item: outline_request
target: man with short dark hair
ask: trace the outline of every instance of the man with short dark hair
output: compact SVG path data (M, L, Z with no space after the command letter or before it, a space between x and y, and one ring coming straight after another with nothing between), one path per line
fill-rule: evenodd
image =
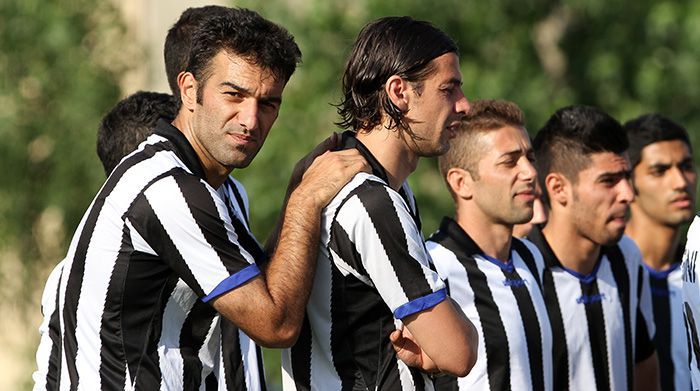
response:
M471 372L465 377L442 376L436 380L436 390L470 390L474 389L507 390L552 390L552 348L551 331L541 287L544 264L541 254L531 242L513 238L513 225L531 221L536 193L537 173L534 166L534 153L526 130L522 111L514 103L496 100L480 100L473 102L462 126L451 143L450 150L439 158L440 171L454 200L455 218L444 217L439 228L426 243L438 273L449 288L449 293L476 327L479 337L477 361Z
M407 17L388 17L371 22L362 29L355 43L343 76L343 101L338 108L342 125L353 130L343 133L342 149L359 151L370 163L372 174L357 174L325 208L318 265L303 331L297 343L283 354L284 389L313 390L364 389L397 390L430 389L432 381L416 368L409 368L400 359L413 341L394 336L399 352L394 351L390 337L397 324L411 334L424 352L409 363L431 373L441 371L464 376L473 365L476 353L476 336L473 326L447 296L444 284L432 269L421 233L418 209L406 179L415 169L420 157L439 155L447 151L452 133L456 131L469 106L463 92L456 45L447 35L428 23Z
M629 178L631 170L626 153L628 142L625 132L617 121L598 108L587 106L569 106L555 112L536 136L534 142L541 183L550 207L549 219L543 229L534 228L529 237L540 249L547 265L543 281L544 293L553 332L554 390L598 389L603 390L658 389L656 356L651 338L654 333L647 273L642 265L639 250L629 238L623 236L629 207L634 197Z
M104 116L100 123L97 134L97 154L103 165L106 175L109 175L123 157L130 153L153 132L160 117L167 122L171 122L177 114L177 105L176 100L172 95L154 92L139 91L120 101Z
M58 289L58 316L51 320L60 332L60 345L48 358L55 366L47 381L48 388L125 389L199 389L205 386L235 389L248 388L242 373L231 373L232 378L209 380L216 355L237 355L241 352L227 351L218 338L208 338L222 331L210 318L223 316L259 343L273 347L288 346L297 338L311 282L306 276L314 269L321 210L342 186L366 163L355 151L326 152L309 166L305 159L295 170L295 178L303 176L300 183L292 178L278 240L268 246L275 250L267 255L249 231L240 200L235 197L229 173L235 168L245 168L258 152L278 114L285 85L300 59L300 51L287 31L250 10L234 9L201 23L194 34L188 70L178 78L183 103L172 125L160 120L154 135L135 153L123 160L113 171L83 219L71 243ZM210 341L204 352L193 341ZM260 269L255 262L268 259L267 268Z
M643 115L624 124L630 142L629 155L632 168L632 183L636 199L631 205L631 215L625 232L640 248L643 262L649 273L654 317L656 328L655 341L658 353L661 385L664 391L690 388L690 375L688 365L688 347L683 315L682 294L682 272L680 267L684 246L680 241L681 228L693 218L695 212L694 205L697 180L689 137L685 129L667 117L655 113Z

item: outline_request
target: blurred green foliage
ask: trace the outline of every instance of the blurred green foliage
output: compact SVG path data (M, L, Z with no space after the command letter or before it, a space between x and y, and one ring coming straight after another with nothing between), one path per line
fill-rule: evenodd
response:
M662 112L686 126L695 144L699 137L700 57L700 2L688 0L662 1L654 0L586 1L444 0L432 2L417 0L290 0L266 1L242 0L235 4L255 9L293 32L304 54L304 61L286 88L282 112L261 153L249 168L232 174L244 182L251 198L252 227L262 242L274 224L291 168L300 157L333 130L337 118L333 104L339 102L342 68L356 34L365 23L380 16L407 15L430 21L454 37L460 48L465 93L470 98L504 98L518 103L525 112L532 135L555 109L574 103L598 105L623 121L648 111ZM110 2L91 0L4 0L0 2L0 206L0 287L13 280L27 291L24 299L34 297L44 282L35 278L37 270L57 261L65 252L68 241L104 177L95 152L95 134L100 118L122 95L118 87L119 77L140 59L124 55L127 32ZM442 215L452 213L451 202L433 160L424 160L410 180L420 203L426 236L436 228ZM5 267L12 260L19 262L21 269ZM0 298L7 300L8 289L0 289ZM268 370L278 365L268 361Z

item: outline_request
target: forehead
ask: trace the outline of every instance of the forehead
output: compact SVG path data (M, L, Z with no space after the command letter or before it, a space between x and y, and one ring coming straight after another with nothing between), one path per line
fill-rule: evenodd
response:
M519 150L524 150L531 149L531 143L530 138L526 130L522 127L505 126L497 129L479 132L481 137L485 143L485 145L492 154L497 152L497 154Z
M630 170L630 163L626 152L622 154L618 154L610 152L597 152L589 155L589 165L579 173L579 180L588 178L594 180L599 176L608 173L615 173L626 172Z
M458 56L454 53L446 53L430 61L435 65L435 70L427 79L427 80L439 83L443 83L453 81L461 82L461 75Z
M683 140L669 140L667 141L662 141L649 144L642 149L640 164L645 164L668 163L681 161L691 157L690 147Z
M242 56L221 50L212 58L211 63L209 79L216 82L211 84L228 83L232 83L238 86L248 89L258 91L263 95L280 95L284 88L285 82L277 79L271 70L256 64Z

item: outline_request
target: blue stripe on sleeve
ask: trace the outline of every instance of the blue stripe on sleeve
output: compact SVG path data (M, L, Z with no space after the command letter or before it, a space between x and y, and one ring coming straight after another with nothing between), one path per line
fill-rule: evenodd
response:
M402 319L407 316L426 310L435 306L446 299L446 289L444 288L438 291L416 299L405 304L397 308L394 312L395 318Z
M230 276L217 285L210 294L203 298L202 299L203 302L207 302L222 294L227 292L245 283L256 276L260 275L260 270L256 264L251 264L251 265Z

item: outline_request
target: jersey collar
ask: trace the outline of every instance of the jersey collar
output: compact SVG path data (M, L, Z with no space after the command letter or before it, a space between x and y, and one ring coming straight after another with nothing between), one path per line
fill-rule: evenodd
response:
M185 164L193 174L203 179L206 179L205 173L198 156L185 136L179 129L162 119L159 119L154 133L166 138L172 143L175 148L175 153Z

